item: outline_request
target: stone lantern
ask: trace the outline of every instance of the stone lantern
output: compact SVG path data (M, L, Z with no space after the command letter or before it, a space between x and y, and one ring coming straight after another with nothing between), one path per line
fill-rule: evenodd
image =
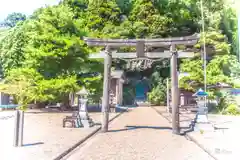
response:
M198 110L195 121L196 122L194 126L194 130L196 131L200 131L200 133L203 133L205 131L210 131L210 132L214 131L214 127L212 125L208 120L207 113L208 115L208 108L206 103L206 99L208 95L206 92L201 89L199 89L193 96L197 97L197 102Z
M192 96L196 96L197 98L197 104L198 110L196 120L197 123L208 123L207 112L208 114L208 108L206 103L206 99L208 95L206 92L201 89L200 89Z
M88 128L92 126L93 124L93 122L89 117L87 109L88 99L87 97L89 93L85 88L83 88L78 92L76 94L78 97L78 101L79 115L81 123L82 124L84 128Z

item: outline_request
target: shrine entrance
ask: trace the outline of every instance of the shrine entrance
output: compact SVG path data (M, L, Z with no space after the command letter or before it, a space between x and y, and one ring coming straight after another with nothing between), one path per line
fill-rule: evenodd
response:
M84 38L88 46L96 46L105 47L105 51L95 54L91 54L90 58L104 58L104 80L103 87L102 110L103 115L102 120L102 125L101 132L108 132L109 114L109 103L110 91L111 75L111 71L112 59L115 58L123 59L127 61L128 67L131 71L137 68L141 70L151 68L154 61L161 60L165 58L170 58L171 78L172 106L172 130L174 134L180 134L179 121L179 94L178 81L177 62L177 58L185 58L194 57L194 52L181 51L177 50L178 45L193 46L198 42L199 38L199 34L194 34L194 35L183 37L166 38L152 39L106 39L88 38ZM122 53L117 53L117 48L121 47L136 47L136 52ZM158 49L164 49L161 53Z
M147 101L147 91L148 93L150 89L149 86L144 79L142 80L138 80L135 86L135 101L138 102L138 101L143 102Z

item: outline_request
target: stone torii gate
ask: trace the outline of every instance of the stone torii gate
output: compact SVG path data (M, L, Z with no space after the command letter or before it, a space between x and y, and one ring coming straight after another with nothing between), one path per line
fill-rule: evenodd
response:
M172 98L172 130L174 134L180 134L179 121L179 92L178 83L177 62L177 58L186 58L195 56L193 52L178 52L176 49L176 45L182 45L193 46L198 42L199 38L199 34L194 34L194 35L183 37L166 38L152 39L106 39L88 38L84 38L88 46L100 46L105 47L105 51L95 54L90 55L90 58L104 58L104 79L103 88L102 111L103 115L102 120L102 125L101 132L108 132L109 110L109 103L110 81L112 58L120 58L140 60L149 66L153 63L148 63L150 59L165 58L171 58L171 76L172 82L171 86ZM113 49L121 47L127 47L125 46L136 47L136 52L126 53L120 53L112 52L112 48ZM158 52L145 52L145 47L151 48L152 47L170 47L170 51Z

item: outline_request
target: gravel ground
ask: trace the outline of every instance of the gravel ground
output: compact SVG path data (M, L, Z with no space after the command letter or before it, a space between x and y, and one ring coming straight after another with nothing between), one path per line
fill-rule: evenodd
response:
M67 115L71 115L71 113L40 113L35 114L31 113L25 113L24 139L24 147L16 148L12 147L13 141L13 126L14 118L11 116L15 113L12 111L0 112L0 160L51 160L53 159L63 152L68 149L95 130L98 126L93 127L89 129L79 128L62 128L62 122L63 118ZM97 123L100 123L101 119L101 113L90 113L90 117ZM111 113L110 118L116 115L116 113Z
M122 115L117 119L110 124L108 133L99 133L84 144L65 157L66 160L212 160L212 158L205 152L194 143L188 140L183 136L173 135L171 129L169 122L161 116L153 109L149 107L138 107Z

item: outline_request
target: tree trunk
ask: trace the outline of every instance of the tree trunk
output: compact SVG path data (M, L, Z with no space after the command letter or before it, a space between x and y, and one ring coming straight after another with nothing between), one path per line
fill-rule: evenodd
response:
M36 106L35 104L36 108L40 109L41 108L45 108L46 107L45 103L41 102L36 102Z
M37 102L33 104L30 104L28 105L30 109L39 109L47 107L46 106L46 104L42 102Z
M62 111L63 110L71 110L70 102L69 97L69 95L66 95L68 96L65 96L62 98L62 102L60 107Z

